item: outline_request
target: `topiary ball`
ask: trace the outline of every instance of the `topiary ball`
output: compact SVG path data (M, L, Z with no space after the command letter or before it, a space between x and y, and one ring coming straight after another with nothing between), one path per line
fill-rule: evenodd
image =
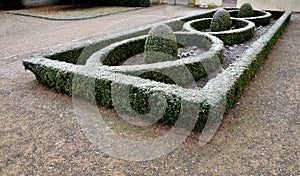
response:
M239 9L238 13L238 17L241 18L248 17L252 17L253 15L253 9L251 4L249 3L244 3Z
M145 55L145 62L148 63L152 63L168 61L176 59L178 54L178 45L176 41L176 38L173 32L173 31L168 25L164 24L162 24L152 27L148 34L148 36L146 40L144 53Z
M213 19L211 21L210 27L212 32L217 32L222 31L229 30L232 24L232 21L230 15L228 11L224 9L220 9L213 15Z

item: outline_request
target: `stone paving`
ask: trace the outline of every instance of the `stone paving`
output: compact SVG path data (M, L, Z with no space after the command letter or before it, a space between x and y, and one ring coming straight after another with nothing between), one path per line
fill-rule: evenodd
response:
M68 22L54 21L10 15L0 12L0 86L0 115L0 175L295 175L299 175L300 135L300 78L299 72L300 64L299 56L300 36L300 13L294 13L291 20L254 79L250 82L239 102L224 118L224 122L211 142L201 148L193 140L189 140L174 151L155 160L140 162L125 161L110 157L92 145L81 130L75 118L71 98L40 85L36 80L32 73L25 71L22 65L23 58L36 52L70 45L86 39L112 34L133 28L178 16L199 13L199 9L176 6L165 5L143 9L88 20ZM108 114L114 118L114 112Z

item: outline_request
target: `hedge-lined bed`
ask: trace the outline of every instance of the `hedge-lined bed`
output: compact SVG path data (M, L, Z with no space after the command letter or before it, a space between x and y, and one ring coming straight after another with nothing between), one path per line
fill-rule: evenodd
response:
M213 35L219 38L226 44L232 45L233 44L240 43L253 37L255 29L255 24L252 22L241 19L232 18L232 26L236 26L236 29L223 31L217 32L206 32ZM205 30L210 28L210 26L212 18L202 18L204 19L199 19L187 22L184 24L183 29L187 31L194 32Z
M110 66L88 67L85 65L88 58L97 51L113 43L140 36L147 34L151 25L122 33L112 37L106 37L87 42L70 47L34 56L24 59L23 64L26 70L30 70L35 74L36 78L41 84L55 89L60 92L76 97L79 96L93 103L101 105L107 108L114 108L123 113L130 112L131 107L136 111L142 114L147 114L153 108L159 110L161 105L155 106L150 108L148 100L152 95L159 95L165 99L167 106L163 117L160 121L168 125L173 125L201 131L208 120L210 121L219 120L223 113L223 105L227 111L232 107L255 73L288 22L292 12L282 12L281 17L255 42L244 53L241 57L214 78L211 79L203 88L187 89L177 85L167 84L120 73L104 68ZM171 26L175 32L181 29L185 20L194 19L195 15L162 22ZM213 11L199 16L209 16ZM279 12L273 11L279 18Z
M61 50L50 51L47 53L43 53L44 56L52 60L64 61L65 62L84 65L86 61L90 56L90 55L99 50L113 43L121 41L127 39L140 36L142 35L146 35L150 29L152 25L146 25L146 26L120 33L113 37L108 36L84 42L73 46L60 49ZM175 31L181 31L183 26L185 22L187 22L198 19L205 18L211 18L216 11L216 8L205 13L197 15L192 16L188 16L171 20L164 21L159 23L164 23L168 25ZM276 11L272 10L272 11L268 10L268 12L272 14L272 18L275 20L279 19L283 15L284 11ZM239 8L224 8L229 11L233 10L237 10Z

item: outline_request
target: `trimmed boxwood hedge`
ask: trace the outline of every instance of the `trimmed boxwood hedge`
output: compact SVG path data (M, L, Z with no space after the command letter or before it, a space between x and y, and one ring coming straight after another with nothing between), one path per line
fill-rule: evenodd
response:
M148 25L124 32L117 34L113 37L107 36L109 37L103 37L92 40L90 40L74 45L70 47L63 48L53 51L49 51L42 54L47 58L52 60L56 60L65 62L80 65L84 65L89 57L94 53L107 46L113 43L118 42L123 40L140 36L148 34L149 31L153 24L152 25ZM189 17L184 17L186 18L179 18L174 20L168 20L157 23L158 24L166 24L171 27L174 31L179 31L182 29L183 23L184 25L183 20Z
M181 21L186 22L198 19L205 18L212 18L215 13L217 10L215 9L211 10L210 10L205 13L202 13L198 15L190 16L182 18ZM227 11L227 8L223 8L226 9Z
M266 11L258 10L253 10L253 15L252 17L248 17L240 18L238 16L238 10L230 10L229 12L231 16L232 17L240 19L243 19L251 21L254 23L255 23L256 26L260 26L260 25L264 26L269 24L272 18L272 14Z
M231 30L216 32L206 32L213 35L221 39L225 44L230 44L228 45L239 43L249 39L254 36L255 28L255 24L249 21L248 21L241 19L232 18L232 25L238 28L236 29ZM184 30L193 32L205 30L210 28L210 26L212 18L202 18L204 19L199 19L191 21L185 23L183 27Z
M279 37L284 28L289 21L291 17L292 12L286 11L271 28L249 47L238 60L226 68L224 72L208 82L208 84L202 89L208 93L211 93L212 89L216 89L212 92L221 92L226 95L226 110L228 110L237 102L239 97L243 91L246 87L248 83L259 69L262 62L266 57Z
M126 113L128 110L126 105L126 99L118 99L119 101L113 103L111 92L112 87L121 89L120 93L124 87L130 89L129 98L131 104L133 108L142 114L148 111L145 109L144 104L149 96L154 93L158 93L165 97L168 105L165 113L163 117L160 121L168 125L174 125L179 116L183 101L189 102L199 107L199 111L198 113L201 118L198 119L197 126L201 128L206 120L209 107L209 105L203 97L203 95L197 91L188 90L177 86L165 84L144 79L120 74L103 70L96 73L92 73L88 70L83 68L82 66L65 63L60 63L57 61L44 59L37 57L25 59L23 63L26 69L31 70L36 75L39 82L46 86L50 86L50 85L58 91L69 95L78 96L92 102L92 103L99 104L110 109L115 106L119 107L118 110L123 107L121 112ZM45 74L52 74L52 79L50 80ZM44 68L48 69L47 73Z
M179 125L184 127L188 124L196 120L196 124L194 128L201 131L207 121L213 118L217 119L224 113L219 108L224 102L226 105L226 110L230 109L238 99L239 96L246 87L248 82L253 76L288 22L291 16L291 12L285 12L257 41L252 44L238 60L225 69L223 72L212 79L201 89L186 89L176 85L171 85L145 79L137 77L114 72L106 68L107 66L100 67L95 70L89 70L83 65L77 65L57 60L52 60L45 57L50 54L59 53L67 50L65 49L50 52L30 57L23 60L23 64L26 70L32 71L40 83L72 96L79 96L92 102L108 108L118 107L124 112L128 111L127 107L123 105L129 101L131 105L136 110L141 113L146 113L150 110L140 104L147 102L147 98L154 94L158 94L165 98L167 103L167 108L161 122L170 125L174 125L181 112L184 112L182 116L184 122ZM144 27L138 30L128 32L116 37L119 41L124 40L124 38L130 38L134 35L138 35L140 31L146 30ZM112 91L122 93L128 89L129 91L128 96L128 100L122 98L117 101L113 101ZM98 41L89 42L72 47L73 49L91 45L96 46L100 42ZM189 107L193 107L197 108L197 117L190 117ZM101 41L110 41L115 40L115 37L99 40ZM124 36L123 39L117 37ZM109 42L104 45L108 46Z
M211 21L210 28L212 32L216 32L225 31L230 29L232 25L232 21L230 15L227 10L223 9L219 9L213 16L212 20Z
M263 10L253 9L253 13L254 13L253 17L244 18L240 18L243 19L248 20L253 22L257 26L263 25L267 25L271 22L270 21L272 18L276 20L279 19L284 12L283 11L269 10ZM205 13L189 17L186 17L181 20L184 22L188 22L194 20L205 18L212 18L214 14L217 11L216 8ZM223 8L226 10L230 13L231 17L238 18L238 12L239 8Z
M238 13L238 17L241 18L248 17L252 17L253 15L253 9L251 4L249 3L244 3L239 9Z
M182 86L197 79L207 76L207 72L212 72L216 69L218 69L219 64L222 60L223 56L223 42L217 38L203 33L174 32L176 39L179 45L186 46L197 46L206 50L206 52L202 53L186 58L170 61L160 62L140 65L118 66L128 58L135 55L143 52L145 41L148 36L142 36L125 40L123 41L112 44L96 53L88 60L86 65L92 67L102 67L108 70L122 73L130 75L139 76L153 80L160 81L167 83L171 83L168 77L160 78L161 74L157 74L157 72L167 75L171 75L173 80L178 84L179 82ZM111 67L103 67L103 65L107 65Z
M177 59L178 51L178 47L179 47L176 41L176 36L175 38L174 32L168 25L164 24L161 24L156 26L152 27L148 34L144 47L145 51L144 52L144 58L146 63L154 63L159 62L176 60Z
M266 12L271 13L272 17L272 19L277 20L286 12L283 11L269 10L266 10Z

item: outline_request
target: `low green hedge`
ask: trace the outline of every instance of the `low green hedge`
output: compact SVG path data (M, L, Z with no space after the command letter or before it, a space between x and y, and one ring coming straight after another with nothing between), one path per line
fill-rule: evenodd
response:
M217 69L223 57L223 42L217 38L203 33L197 33L175 32L176 39L179 45L184 46L197 46L206 50L206 52L193 56L187 58L179 59L172 61L160 62L140 65L120 66L115 65L119 65L128 58L135 55L143 52L145 41L148 36L142 36L125 40L123 41L112 44L96 53L88 60L86 65L92 67L101 67L102 64L110 67L103 67L108 70L135 76L141 76L148 79L170 83L170 79L183 86L188 83L197 79L207 76L207 72L212 72ZM170 78L166 77L162 80L161 74L171 76Z
M253 10L253 17L250 17L238 18L238 10L230 10L229 12L231 16L232 17L240 19L243 19L251 21L254 23L255 23L256 26L260 26L260 25L264 26L269 24L272 18L272 14L266 11L258 10Z
M113 38L104 37L94 41L95 40L88 41L84 43L78 44L71 47L63 48L59 50L51 51L44 53L45 57L52 60L62 61L65 62L80 65L85 65L85 64L87 60L92 54L109 45L113 43L121 41L130 38L139 36L144 35L148 33L149 28L143 28L142 30L129 33L128 34L122 33Z
M108 108L117 108L118 112L124 113L129 112L131 107L123 106L129 103L131 104L133 109L142 114L149 112L147 99L153 94L157 93L166 98L167 105L166 112L160 121L168 125L174 125L178 119L184 108L188 109L194 106L197 108L197 115L202 118L196 119L198 128L203 127L207 118L209 106L201 93L195 91L184 89L180 87L151 81L136 77L128 76L104 70L102 70L96 73L93 73L87 69L82 69L83 67L79 65L75 65L68 63L60 63L57 61L44 59L39 57L25 59L23 63L25 68L33 72L40 83L46 86L54 88L58 91L70 95L83 98L93 103L101 105ZM120 92L120 95L116 95L118 98L114 100L111 94L113 88L115 92ZM187 117L189 114L182 114L184 118L188 118L184 122L188 122L192 120ZM127 90L129 90L127 96L122 95ZM185 123L179 125L182 127L186 127ZM183 106L184 102L190 106ZM158 106L153 107L154 108L162 108ZM186 110L187 113L190 111Z
M254 15L253 17L245 18L240 18L243 19L248 20L253 22L257 26L263 25L267 25L271 22L270 21L272 18L276 20L280 18L280 16L285 12L273 10L262 10L254 9L253 11ZM187 22L199 19L208 18L212 18L214 14L216 11L216 9L214 9L202 14L197 15L189 17L186 17L182 19L180 21ZM238 16L238 12L239 8L223 8L226 10L230 13L231 17L237 18Z
M272 19L277 20L286 12L283 11L271 10L267 10L265 11L271 13L272 17Z
M52 55L46 57L53 60L63 61L69 63L83 65L85 64L86 60L79 61L78 59L82 52L83 52L84 48L82 47L80 48L75 48L71 50L73 51L65 51L60 53L56 53Z
M181 21L185 23L186 22L198 19L205 18L212 18L214 14L217 10L215 9L211 10L207 11L209 12L199 14L199 15L190 16L182 18ZM225 9L227 9L226 7Z
M236 102L237 102L239 97L248 84L248 83L259 69L261 64L268 54L279 37L284 28L289 21L292 13L290 12L285 12L271 28L265 33L246 50L241 57L228 67L224 72L208 82L208 84L204 87L203 91L205 91L209 94L213 90L222 94L226 95L226 111L233 107Z
M84 65L89 57L94 53L100 50L113 43L121 41L127 39L137 37L139 36L148 34L149 31L153 24L152 25L148 25L138 28L117 34L113 37L107 36L109 37L104 37L93 40L90 40L73 46L60 49L59 50L51 51L44 53L45 57L52 60L56 60L74 64L83 65ZM181 30L184 23L182 22L182 18L178 18L176 19L163 21L157 24L161 23L166 24L171 27L174 31L179 31Z
M133 55L138 54L144 52L144 49L146 38L144 38L140 40L135 40L131 42L125 43L121 45L115 47L113 51L110 52L105 55L105 57L102 57L99 63L102 62L102 64L112 66L117 66L121 64L123 62L130 57L135 56Z
M46 86L52 87L58 91L65 93L74 97L78 96L84 98L93 103L101 105L108 108L115 108L119 112L131 113L132 109L136 110L139 114L146 114L153 108L161 108L158 106L149 108L149 104L148 99L152 96L159 95L165 99L167 104L166 110L163 117L160 121L168 125L173 125L201 131L209 119L210 123L214 119L219 120L223 113L222 106L225 103L227 110L232 107L246 86L248 82L259 68L261 63L274 44L290 18L292 12L285 12L258 40L251 45L239 59L228 67L223 72L212 79L201 89L186 89L176 85L171 85L119 73L113 71L107 66L93 67L97 70L92 70L85 65L77 65L56 60L47 59L45 56L49 56L49 53L56 53L66 51L65 49L34 56L24 59L23 62L25 69L33 72L39 82ZM73 47L73 49L88 45L96 45L99 41L94 42L89 42ZM131 32L123 34L129 37L132 33ZM109 38L105 40L111 41L113 39ZM194 112L196 109L196 117Z
M253 36L255 31L255 27L254 23L245 20L232 18L232 25L238 28L236 29L231 30L216 32L206 32L213 35L221 39L225 44L229 44L230 45L242 42L249 39ZM198 31L202 31L210 28L211 18L202 18L204 19L199 19L191 21L188 22L184 24L183 29L187 31L195 32Z

